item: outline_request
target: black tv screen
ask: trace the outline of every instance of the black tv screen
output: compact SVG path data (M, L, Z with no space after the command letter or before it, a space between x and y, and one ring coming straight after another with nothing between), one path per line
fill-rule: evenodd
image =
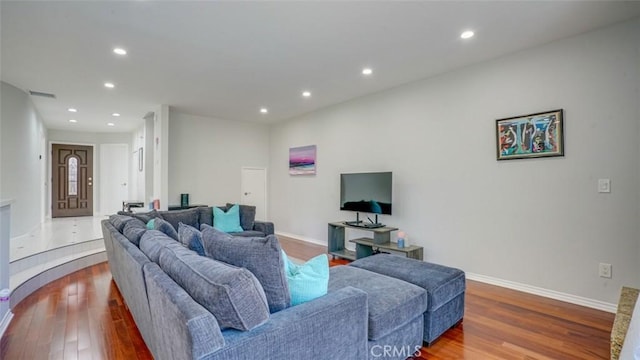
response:
M340 175L340 210L352 211L368 213L392 215L392 172L376 172L374 173L348 173Z

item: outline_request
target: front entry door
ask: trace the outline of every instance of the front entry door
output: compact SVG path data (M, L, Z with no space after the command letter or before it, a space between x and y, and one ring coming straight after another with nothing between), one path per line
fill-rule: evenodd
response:
M93 146L88 146L57 144L52 144L52 217L89 216L93 216Z

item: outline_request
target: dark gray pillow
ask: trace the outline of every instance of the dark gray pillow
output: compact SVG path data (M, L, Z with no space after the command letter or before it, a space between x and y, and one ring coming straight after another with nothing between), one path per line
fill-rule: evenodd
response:
M109 221L117 230L118 231L122 233L126 223L134 219L133 217L125 215L113 215L109 216Z
M246 231L253 230L254 226L256 211L256 207L248 205L239 205L240 220L240 224L242 228ZM230 208L235 204L227 203L227 208Z
M158 263L161 249L167 246L178 246L184 248L182 244L169 237L165 234L157 230L148 230L141 236L139 248L149 259L155 263Z
M154 230L158 230L164 233L172 238L177 241L179 241L179 238L176 229L167 221L159 217L151 220L153 220L153 228Z
M204 256L205 254L202 242L202 235L200 231L192 226L186 225L181 222L178 225L178 236L181 243L191 250L195 251L199 256Z
M160 217L164 220L168 221L177 231L178 225L181 222L186 225L192 226L198 229L199 225L199 213L198 209L195 208L191 209L181 210L167 211L163 211L159 212Z
M255 276L248 269L237 268L196 254L185 249L181 250L176 248L165 247L161 249L159 263L160 267L196 301L212 313L216 318L221 328L232 328L245 331L250 330L266 322L269 318L269 309L264 291Z
M123 231L123 235L130 241L137 246L139 246L140 240L143 234L147 231L146 224L141 221L142 220L137 219L133 219L125 224Z
M199 217L199 223L200 225L205 224L211 226L213 226L213 208L211 207L198 207ZM200 227L199 225L198 228Z
M287 280L284 271L284 262L281 255L281 247L276 237L272 235L262 238L235 237L206 225L202 225L202 238L206 256L239 267L245 268L252 272L259 281L265 293L271 313L282 310L290 306L290 297Z
M161 217L155 209L148 212L142 213L132 213L131 216L140 220L146 224L147 223L152 219L159 217Z

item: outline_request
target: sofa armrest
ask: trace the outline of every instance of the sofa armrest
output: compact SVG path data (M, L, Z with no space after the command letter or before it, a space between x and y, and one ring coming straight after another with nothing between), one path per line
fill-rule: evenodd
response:
M274 234L274 224L271 222L255 221L254 224L254 228L253 230L262 232L266 235L265 236Z
M260 349L260 359L368 359L367 329L368 323L367 293L352 287L345 287L312 301L288 308L272 314L268 322L247 332L229 329L222 332L226 345L209 359L247 359L256 357L255 349Z

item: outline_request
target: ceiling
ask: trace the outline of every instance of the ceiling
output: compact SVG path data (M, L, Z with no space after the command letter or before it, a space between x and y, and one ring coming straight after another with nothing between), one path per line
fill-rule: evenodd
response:
M284 120L372 93L640 16L640 2L525 1L501 2L474 1L466 2L257 2L47 1L2 1L0 5L1 47L0 75L2 80L21 89L53 93L57 99L31 97L48 128L99 132L130 131L140 126L144 115L165 103L180 112L223 119L271 123ZM471 29L477 36L466 40L460 38L461 31ZM114 47L124 47L129 53L121 57L112 52ZM364 76L361 72L365 66L374 70L372 75ZM311 91L312 96L306 99L300 95L303 90ZM116 87L109 90L102 85L112 81ZM268 114L259 113L261 107L268 107ZM78 113L67 112L69 107L78 108ZM117 118L111 116L115 112L122 114Z

